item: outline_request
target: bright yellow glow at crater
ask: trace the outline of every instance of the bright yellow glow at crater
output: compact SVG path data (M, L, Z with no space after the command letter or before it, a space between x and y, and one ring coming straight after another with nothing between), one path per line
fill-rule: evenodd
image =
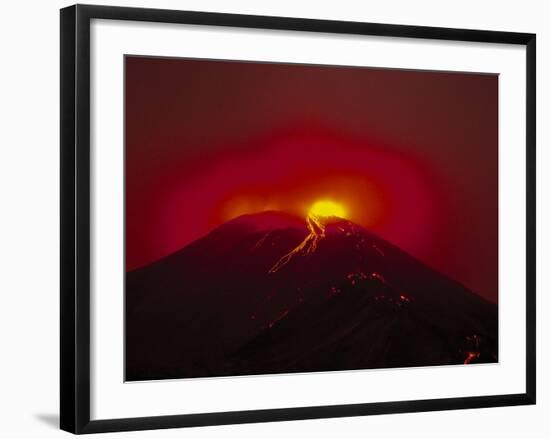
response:
M334 202L330 200L318 200L310 207L309 214L316 217L332 217L347 218L348 214L344 206L338 203Z

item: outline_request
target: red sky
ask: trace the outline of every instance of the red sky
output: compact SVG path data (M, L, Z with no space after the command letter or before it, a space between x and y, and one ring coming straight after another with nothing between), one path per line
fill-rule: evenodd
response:
M489 75L301 65L126 57L126 266L128 270L150 263L183 247L234 216L265 210L283 210L303 216L314 201L328 198L345 205L351 219L489 299L497 301L498 253L498 76Z

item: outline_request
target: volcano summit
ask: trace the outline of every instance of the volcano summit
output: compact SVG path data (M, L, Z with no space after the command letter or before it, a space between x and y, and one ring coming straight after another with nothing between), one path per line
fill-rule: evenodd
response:
M455 281L432 269L405 252L348 220L311 214L305 220L278 212L264 212L239 217L226 223L182 249L149 265L126 274L126 380L139 380L303 372L461 364L477 362L496 362L498 357L498 332L497 307Z

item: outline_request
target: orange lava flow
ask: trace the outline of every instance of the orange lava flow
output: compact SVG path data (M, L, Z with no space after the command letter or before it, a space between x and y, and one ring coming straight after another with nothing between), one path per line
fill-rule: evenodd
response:
M279 270L291 260L293 256L298 254L309 255L315 251L320 240L325 237L325 227L317 216L310 214L307 217L307 225L309 233L299 245L279 259L279 260L269 271L269 273L273 273Z

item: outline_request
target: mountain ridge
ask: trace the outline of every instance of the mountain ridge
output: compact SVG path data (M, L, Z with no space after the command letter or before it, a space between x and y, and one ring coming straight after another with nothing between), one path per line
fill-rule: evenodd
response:
M307 254L296 253L276 272L271 271L274 264L306 240L310 232L305 221L290 215L270 212L243 216L226 223L182 249L146 267L126 273L126 341L127 379L131 380L368 368L448 364L496 361L498 356L497 335L497 307L455 281L423 264L412 256L348 220L328 220L315 250ZM409 347L398 341L401 331L414 333L402 338L409 340ZM349 346L346 354L341 352L342 346Z

